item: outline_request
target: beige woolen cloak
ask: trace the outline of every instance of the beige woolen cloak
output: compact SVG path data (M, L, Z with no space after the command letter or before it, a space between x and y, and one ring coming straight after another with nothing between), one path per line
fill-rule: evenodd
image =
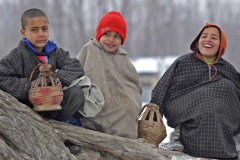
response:
M82 118L81 121L84 128L86 128L110 134L133 139L137 138L138 122L139 113L142 105L141 98L141 86L136 70L130 61L128 57L128 53L122 49L119 49L115 55L112 55L108 52L103 49L100 44L96 39L93 39L82 48L79 53L77 57L80 60L81 64L85 71L85 75L89 77L92 82L98 86L103 94L105 101L102 111L94 118Z

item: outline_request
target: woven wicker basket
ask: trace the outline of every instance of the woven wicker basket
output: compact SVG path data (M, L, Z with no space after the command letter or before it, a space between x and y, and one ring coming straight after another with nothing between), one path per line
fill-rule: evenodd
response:
M143 110L144 112L145 107L146 109L143 115L139 121L138 122L138 138L142 138L146 139L146 142L155 145L157 148L158 146L166 136L166 129L161 116L159 112L159 107L155 104L151 103L147 103L149 104L144 105L142 109L141 108L140 117L142 114ZM154 121L154 117L158 118L157 119L157 121Z
M32 108L36 111L42 111L59 110L63 107L60 106L60 104L63 98L63 93L62 86L56 85L55 82L55 78L52 71L51 70L51 65L47 64L38 64L33 70L30 76L30 82L35 71L38 67L40 72L36 81L34 85L32 85L29 91L29 98L30 102L34 105L34 108Z

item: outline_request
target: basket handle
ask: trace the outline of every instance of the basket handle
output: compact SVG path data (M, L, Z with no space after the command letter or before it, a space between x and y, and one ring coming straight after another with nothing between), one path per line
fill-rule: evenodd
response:
M148 105L149 104L145 104L141 109L139 115L140 117L143 111Z
M40 62L33 70L30 75L30 82L32 79L32 77L36 69L39 68L40 65L42 65Z
M48 77L53 87L55 87L54 76L52 70L51 65L42 64L44 65L40 65L39 68L40 73L39 76L40 76L42 81L41 83L42 87L43 87L47 86L46 77L46 75L50 76Z
M150 103L146 104L142 107L142 108L139 115L140 117L142 114L142 113L146 107L148 107L144 113L142 119L146 119L146 118L150 111L149 121L153 121L154 115L154 111L156 114L157 118L157 122L163 123L162 117L159 112L159 108L156 104Z
M152 120L153 120L154 116L154 111L156 114L157 118L157 122L159 122L163 123L162 117L159 112L159 110L154 107L155 108L151 107L150 110L152 110L151 113L153 114L151 114L149 119Z
M51 83L54 88L55 86L54 77L51 66L52 65L42 64L41 63L37 65L33 70L30 76L30 82L32 79L32 77L36 69L39 68L40 74L39 72L39 76L36 82L33 87L35 88L36 87L40 84L42 88L43 87L47 86L46 77L47 76L45 75L50 75L49 76L49 78ZM47 73L47 74L46 74L46 72L47 71L50 71L48 72Z
M158 111L158 106L156 104L150 103L148 103L144 105L141 110L139 114L139 117L141 115L143 111L146 107L150 106L155 107Z

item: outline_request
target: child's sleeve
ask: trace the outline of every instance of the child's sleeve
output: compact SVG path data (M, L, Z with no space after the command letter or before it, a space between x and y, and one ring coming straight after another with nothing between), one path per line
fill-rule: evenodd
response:
M80 51L77 56L77 58L80 62L84 70L84 67L87 55L87 48L85 45Z
M68 86L76 79L80 78L84 75L84 71L79 61L75 58L70 58L70 56L68 52L63 50L59 48L58 47L57 54L58 57L57 62L57 67L58 71L56 72L56 76L59 78L62 83Z
M140 82L138 74L137 75L138 81L139 83L137 85L138 88L141 95L142 95L142 86Z
M137 80L137 81L136 85L141 95L142 93L142 86L140 81L139 76L137 72L135 67L132 65L134 70L133 69L134 72L132 73L134 73Z
M31 86L31 82L30 82L29 78L21 78L22 76L18 72L14 66L10 61L9 59L2 59L0 62L0 88L1 90L10 94L16 98L21 100L25 100L28 99L30 86Z
M160 79L152 91L152 93L150 103L153 103L158 105L159 106L159 110L162 116L164 114L163 105L164 100L166 95L167 95L168 90L171 83L171 81L174 75L175 71L177 67L177 62L174 62L167 70L164 74Z

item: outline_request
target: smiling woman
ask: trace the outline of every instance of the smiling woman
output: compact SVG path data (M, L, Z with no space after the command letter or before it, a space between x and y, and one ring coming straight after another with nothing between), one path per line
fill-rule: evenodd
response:
M219 30L215 27L209 27L204 29L199 39L199 50L201 53L203 57L215 57L216 59L216 55L220 45L220 35Z
M201 30L193 42L190 47L193 52L180 57L170 66L153 90L152 94L152 98L150 102L158 105L160 109L160 113L166 117L169 126L175 129L173 134L174 140L170 136L170 141L166 148L166 149L175 150L174 146L179 147L179 146L186 147L184 151L192 156L214 158L224 158L228 159L233 158L237 158L238 156L233 137L240 132L239 122L240 104L240 81L239 74L231 64L221 57L225 53L227 45L225 34L219 26L207 23Z

